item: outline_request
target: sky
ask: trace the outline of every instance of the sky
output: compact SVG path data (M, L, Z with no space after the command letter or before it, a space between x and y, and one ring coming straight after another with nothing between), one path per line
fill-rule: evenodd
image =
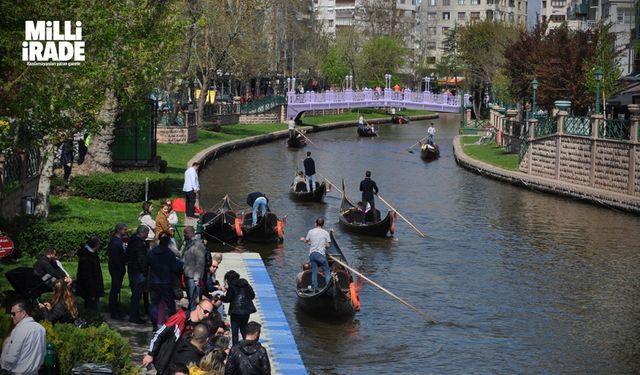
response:
M528 27L531 28L536 22L536 15L540 10L540 0L529 0L528 5Z

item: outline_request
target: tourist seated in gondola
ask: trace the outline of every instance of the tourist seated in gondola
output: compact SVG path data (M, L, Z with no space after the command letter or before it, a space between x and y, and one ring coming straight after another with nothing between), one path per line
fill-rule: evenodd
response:
M311 266L309 262L305 262L302 266L302 271L298 273L297 277L296 275L297 288L302 289L306 287L303 283L303 275L307 272L311 270Z
M304 176L304 172L300 171L299 171L295 178L293 183L295 188L295 192L305 192L307 191L307 187L306 180Z

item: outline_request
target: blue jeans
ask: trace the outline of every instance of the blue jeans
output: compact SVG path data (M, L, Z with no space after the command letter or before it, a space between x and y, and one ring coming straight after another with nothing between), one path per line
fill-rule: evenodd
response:
M139 303L143 293L145 284L145 278L143 273L138 273L140 274L129 275L129 280L131 292L131 296L129 314L129 320L135 320L139 319L140 315Z
M257 198L253 205L252 220L252 225L256 225L257 221L257 213L259 209L263 217L264 215L265 217L267 210L267 201L265 197L261 197Z
M305 176L305 179L307 187L307 191L310 192L316 189L316 181L315 174L310 176Z
M428 137L428 144L433 146L434 144L434 136L433 134L429 134Z
M318 275L318 266L322 266L325 273L326 284L324 285L328 284L331 276L330 271L329 265L325 256L315 251L310 254L309 258L312 270L312 286L314 289L318 289L318 283L317 279Z
M165 322L158 322L158 309L161 299L168 305L167 317L172 316L176 311L175 307L175 303L172 289L171 284L150 284L151 304L151 317L152 323L154 330Z
M185 281L187 289L187 293L189 300L189 310L191 311L195 310L199 299L201 295L201 291L198 284L199 280L194 279L185 277Z
M245 315L231 314L230 317L232 337L232 343L233 345L237 344L239 340L238 335L238 331L240 331L243 341L246 335L246 327L248 323L249 317L251 315Z

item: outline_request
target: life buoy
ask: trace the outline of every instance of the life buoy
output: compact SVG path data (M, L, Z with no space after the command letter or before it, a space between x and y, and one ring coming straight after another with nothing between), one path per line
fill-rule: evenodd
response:
M235 219L234 225L236 234L238 237L242 237L241 219L237 217Z
M360 311L361 306L359 296L354 282L350 282L349 288L350 290L350 294L351 302L356 312Z
M284 238L284 225L282 221L283 220L278 220L276 226L276 231L278 236L280 240L283 240Z

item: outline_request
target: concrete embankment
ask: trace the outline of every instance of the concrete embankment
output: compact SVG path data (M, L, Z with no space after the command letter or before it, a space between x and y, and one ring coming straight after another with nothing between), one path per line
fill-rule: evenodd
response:
M208 161L233 150L245 148L278 140L283 139L288 137L288 129L277 132L249 137L214 145L199 152L190 159L186 166L190 166L195 162L199 162L205 165ZM308 133L330 130L340 128L353 127L358 125L357 120L353 121L346 121L331 123L321 125L305 126L297 128L304 130ZM409 116L410 120L438 119L438 114ZM380 118L366 121L371 124L380 124L389 122L389 118ZM283 124L283 129L287 126Z
M458 165L464 168L484 176L505 182L535 190L581 200L591 203L634 213L640 214L640 198L627 195L584 186L542 177L532 176L522 172L506 170L469 157L464 153L461 141L462 136L455 136L453 143L454 155Z

